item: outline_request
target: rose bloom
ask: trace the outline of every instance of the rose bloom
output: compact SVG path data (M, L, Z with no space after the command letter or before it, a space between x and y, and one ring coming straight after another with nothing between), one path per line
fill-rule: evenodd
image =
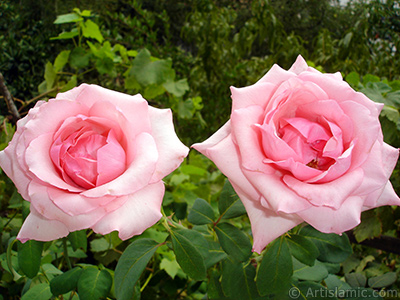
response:
M23 242L30 239L48 241L66 236L73 231L91 228L97 233L104 234L117 230L120 238L124 240L139 234L157 222L162 216L160 210L165 189L162 178L178 167L188 153L188 148L181 143L175 133L170 110L153 108L139 95L132 96L93 85L82 84L78 87L64 93L60 93L48 102L40 101L29 112L26 117L18 121L16 133L7 148L0 152L0 166L13 181L22 197L31 203L30 213L24 222L17 238Z
M231 88L233 104L230 120L207 140L192 146L211 159L228 178L245 206L251 223L254 241L253 250L259 253L270 242L293 227L305 221L321 232L339 234L359 225L361 212L381 205L399 205L400 201L388 180L398 159L398 150L383 142L383 137L378 117L383 105L373 102L361 93L355 91L344 81L339 73L323 74L311 67L300 56L287 72L276 65L254 85L242 88Z

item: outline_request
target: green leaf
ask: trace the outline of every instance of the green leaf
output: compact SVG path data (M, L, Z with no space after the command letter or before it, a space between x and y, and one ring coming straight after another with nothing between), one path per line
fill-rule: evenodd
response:
M54 40L67 39L71 39L79 35L79 33L77 29L75 28L68 32L64 32L60 33L57 37L51 37L50 40Z
M130 70L130 75L133 75L140 84L144 86L155 84L159 85L169 80L173 80L175 76L174 70L172 68L172 62L169 60L162 60L152 61L151 59L150 52L146 49L142 49L138 54L133 61L132 66Z
M50 62L47 62L45 69L44 77L46 82L46 89L49 90L53 87L56 77L56 72L53 66Z
M397 124L400 118L400 114L398 110L392 107L385 105L382 110L380 116L384 116L385 117L392 122L396 124Z
M41 283L39 284L34 286L27 291L21 298L21 300L47 300L51 298L52 294L50 290L50 287L48 283Z
M82 26L82 30L83 36L88 38L92 38L96 39L99 43L102 43L104 39L97 24L92 21L89 19L84 22Z
M29 240L24 243L18 243L18 263L20 268L24 273L24 274L30 278L32 278L36 276L39 270L41 262L41 258L43 247L43 242L33 240Z
M157 249L159 244L150 239L143 238L134 241L126 248L119 260L115 270L114 283L115 281L115 292L118 300L130 300L133 294L134 288L135 285L149 261Z
M220 273L216 270L212 270L207 284L207 295L209 299L221 299L225 298L219 278L220 278Z
M296 259L305 264L310 266L314 265L314 263L319 254L318 248L315 245L315 244L303 236L293 234L289 237L286 237L289 248L291 253Z
M360 81L360 77L358 73L354 71L352 71L346 76L345 80L353 87L357 87Z
M54 68L56 72L57 72L61 71L68 61L69 57L71 51L69 50L63 50L65 51L61 51L56 58L54 64Z
M368 279L368 283L369 287L376 289L379 288L387 287L396 282L397 278L397 276L395 272L388 272L384 274L379 276L373 277Z
M64 92L69 90L77 86L77 75L72 75L69 81L61 88L60 92Z
M221 283L223 291L227 295L229 299L235 300L250 299L248 300L260 298L256 286L254 279L256 274L256 270L254 266L250 264L246 264L238 262L233 262L226 259L223 264L222 277Z
M208 241L209 247L208 254L205 258L206 267L207 269L214 265L220 261L226 258L227 256L226 252L221 248L220 243L219 243L215 241Z
M336 292L340 293L343 291L350 290L351 288L351 286L344 281L340 280L338 276L331 274L328 275L328 276L324 281L328 289L331 290L338 291Z
M191 99L188 99L184 101L179 101L178 106L178 114L179 118L186 119L190 119L193 117L195 110L193 103Z
M345 278L347 283L354 288L355 287L365 287L367 282L367 279L364 274L360 273L354 273L356 272L352 273L345 274Z
M181 165L180 169L184 174L191 175L206 176L208 172L207 171L206 169L202 168L192 165Z
M112 283L112 278L109 272L106 269L100 270L96 267L88 267L83 270L77 284L79 299L82 300L95 300L99 299L106 298L111 289Z
M95 239L90 242L90 247L91 251L96 252L100 252L109 250L112 247L111 243L104 238L98 238L100 239Z
M91 11L89 10L82 10L84 11L80 12L80 15L84 17L90 17L91 15Z
M162 85L154 84L153 84L146 86L146 87L143 93L143 97L146 99L153 99L160 95L164 94L165 92L165 90ZM139 87L140 89L140 86Z
M70 14L65 14L57 16L56 21L55 19L54 24L74 23L84 20L78 14L74 13L68 13Z
M76 267L58 276L53 278L50 282L50 286L52 294L56 296L64 294L76 289L77 287L78 281L83 271L83 269L79 267Z
M113 71L114 67L114 63L112 59L108 57L101 57L103 58L98 58L96 61L96 67L97 71L101 74L109 74Z
M89 64L89 60L90 54L85 51L86 50L80 47L75 47L70 54L69 60L71 67L79 69L80 68L84 68L88 66Z
M87 241L86 230L79 230L81 231L76 231L69 233L68 238L74 251L75 251L78 249L83 249L86 253L87 249Z
M396 107L398 108L400 105L400 91L398 90L396 91L390 92L386 94L386 103L391 104Z
M293 274L293 278L297 279L302 280L314 281L319 282L326 278L329 274L327 269L326 268L322 263L318 261L311 267L304 264L303 264L295 259L293 261L293 267L294 269Z
M192 208L189 213L188 217L188 221L196 225L212 224L214 222L215 218L214 212L211 206L206 200L199 198L197 198Z
M363 76L362 81L363 79L363 84L365 85L370 82L372 83L377 82L381 81L380 80L380 78L378 76L370 74L367 74Z
M252 253L252 245L248 237L240 230L234 226L228 223L218 223L214 228L219 240L221 245L225 252L232 256L236 260L240 261L244 261L248 259Z
M185 78L178 81L168 81L164 83L163 82L163 87L170 93L175 95L177 97L181 97L189 90L189 86L186 78Z
M242 215L246 213L245 208L228 180L226 180L219 199L218 208L222 219L228 219L237 217Z
M360 89L360 92L364 93L364 94L372 100L376 102L384 103L390 105L394 104L392 103L387 101L387 100L384 95L386 93L391 91L391 87L388 85L382 82L368 82L365 88Z
M260 294L263 295L275 293L283 291L289 287L291 278L293 274L293 267L292 258L285 237L280 237L273 242L264 255L257 274L257 287Z
M187 275L195 280L201 280L205 279L206 275L206 268L203 256L197 249L192 242L178 231L171 231L171 236L173 248L178 263L182 269Z
M306 226L301 229L300 234L301 235L306 237L310 240L314 242L318 249L320 253L318 259L322 261L334 263L339 263L345 261L350 254L352 253L352 249L350 243L346 234L340 235L342 236L332 233L328 234L320 232L310 226Z
M162 258L160 264L160 268L161 270L165 270L168 275L169 275L173 280L180 269L180 267L176 260L172 260L172 261L167 258Z

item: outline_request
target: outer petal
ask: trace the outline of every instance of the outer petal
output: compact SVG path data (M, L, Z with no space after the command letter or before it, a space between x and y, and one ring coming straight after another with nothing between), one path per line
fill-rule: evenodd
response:
M305 71L309 70L307 63L301 55L298 55L298 56L295 62L288 71L292 72L298 75L299 74Z
M80 192L84 190L80 187L71 185L65 182L60 176L57 172L49 154L52 141L53 132L49 132L41 135L35 139L31 142L26 150L25 157L26 162L29 168L29 171L39 179L44 182L61 189L68 190L72 192Z
M278 64L274 64L271 68L256 84L263 83L271 83L275 85L278 85L287 80L290 78L296 77L296 75L294 72L290 72L281 68Z
M93 225L105 215L111 207L103 207L84 214L73 216L66 213L57 207L51 200L48 194L47 187L37 183L32 182L29 187L29 192L32 200L31 203L31 209L34 208L36 212L45 218L51 220L55 220L59 221L65 225L69 232L89 228ZM116 198L112 203L118 204L117 200L123 202L125 198L121 197L122 198ZM113 208L115 209L115 205Z
M139 235L146 229L152 226L160 219L162 215L160 211L164 192L164 184L160 180L159 182L152 184L133 194L128 196L128 198L124 205L112 212L108 214L92 227L94 231L104 235L116 230L119 231L119 236L123 241L135 235Z
M144 116L147 116L147 109L148 105L146 100L139 94L135 95L130 95L111 90L95 85L81 84L80 86L64 93L59 93L55 99L63 99L76 100L77 103L81 103L89 107L91 107L99 102L110 102L116 106L126 117L129 120L141 128L147 124L143 120Z
M302 219L294 215L290 215L283 213L277 214L271 210L269 210L260 205L258 201L254 201L248 198L237 186L233 184L235 190L239 196L247 211L251 224L253 236L253 251L260 253L264 248L268 244L281 235L302 222Z
M30 207L31 212L25 220L18 234L17 239L23 243L31 239L39 241L49 241L61 238L67 236L69 232L66 226L62 223L56 220L49 220L43 217L37 213L34 207Z
M302 218L308 223L318 230L325 233L333 233L340 234L357 226L360 222L360 217L363 206L363 198L356 196L350 196L346 200L338 210L335 210L329 207L312 207L304 211L298 212L297 215Z
M82 214L86 214L90 212L103 206L109 205L109 203L116 199L116 196L106 196L98 198L92 198L86 197L78 193L73 193L52 187L48 187L47 190L49 197L52 201L57 207L68 215L73 216Z
M368 156L377 139L379 139L381 128L378 117L376 113L375 105L373 106L375 111L371 113L366 107L361 105L354 101L346 101L341 103L341 106L346 115L350 117L355 125L354 128L354 134L353 138L355 146L352 152L352 169L359 167L360 165L364 163ZM368 128L368 130L364 129Z
M156 165L156 169L153 175L151 182L157 182L177 168L182 162L189 152L189 148L182 143L177 136L174 129L171 110L167 109L160 109L149 107L149 114L152 130L152 137L154 138L159 154L159 159Z
M28 186L31 179L27 174L27 169L20 165L16 156L18 155L16 149L21 141L21 130L17 130L12 140L6 149L0 152L0 165L3 170L7 175L8 177L12 179L20 194L25 200L30 201L30 198L28 192Z
M267 165L262 162L266 157L261 145L261 138L260 133L256 125L262 123L263 113L262 107L258 106L250 106L246 108L236 110L232 113L231 117L232 135L236 143L240 153L241 161L242 166L247 169L261 171L270 173L274 171Z
M364 174L363 170L359 168L349 173L347 173L341 177L333 181L322 184L312 184L300 181L293 177L294 176L287 175L283 177L283 181L287 184L288 187L294 191L300 196L306 199L316 206L326 206L335 209L339 209L342 204L358 187L362 182Z
M362 166L365 174L364 179L362 183L357 190L355 194L361 195L365 195L366 197L364 205L371 207L375 206L381 192L384 187L385 183L387 183L392 172L397 162L399 154L399 150L385 143L382 141L376 141L366 161ZM378 192L378 196L373 193L376 191Z
M213 161L224 175L228 177L231 183L235 185L245 192L249 198L256 200L260 200L260 195L244 175L241 168L237 150L230 134L230 122L228 122L211 137L202 143L191 146Z
M395 192L391 183L389 182L388 181L383 190L383 191L378 199L378 200L375 206L377 207L387 205L395 205L400 206L400 199Z
M310 72L305 72L299 75L299 79L312 82L316 84L324 90L328 94L329 98L338 101L339 103L350 100L358 103L367 108L377 116L378 112L376 104L363 94L359 92L354 91L346 81L340 80L338 75L332 74L325 74L324 73L322 77L321 74Z
M34 117L25 124L26 131L24 133L24 139L27 146L33 139L43 134L56 132L59 127L65 119L71 116L75 116L81 114L86 115L88 111L88 107L78 102L71 101L65 100L60 100L50 99L49 101L41 105L38 110Z
M232 111L254 105L257 105L265 108L267 104L276 90L278 86L272 83L266 82L260 82L250 86L239 88L231 87L232 99Z

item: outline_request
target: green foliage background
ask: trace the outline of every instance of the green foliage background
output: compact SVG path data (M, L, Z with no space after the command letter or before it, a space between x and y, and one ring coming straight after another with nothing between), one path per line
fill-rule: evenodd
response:
M300 54L313 66L324 72L341 72L350 85L375 101L384 103L381 120L385 141L400 148L400 77L399 73L400 1L351 1L344 7L335 1L299 0L258 0L176 0L152 1L148 0L54 1L11 0L0 2L0 69L22 115L40 99L48 99L83 82L98 84L111 89L133 94L140 92L154 107L172 107L177 134L186 145L202 141L216 131L229 117L231 106L229 87L253 84L275 63L287 69ZM352 297L350 291L364 291L373 299L391 299L391 295L376 292L399 290L399 258L396 254L375 249L381 246L378 242L367 248L357 243L380 237L400 238L400 210L396 207L384 207L363 213L362 222L352 233L352 245L346 235L322 234L307 226L301 225L270 244L261 255L252 253L250 225L242 205L229 184L213 164L193 150L180 168L165 179L167 190L163 203L164 219L143 234L128 241L121 241L115 232L102 237L89 230L71 233L67 239L44 243L32 241L22 244L14 240L29 210L29 203L23 200L5 174L0 173L0 299L225 299L287 299L291 288L300 293L291 299L319 299L306 293L310 291L336 291L332 299L365 299ZM15 130L3 100L0 105L2 129L0 137L0 150L6 146ZM400 174L397 166L391 179L396 191L400 193Z

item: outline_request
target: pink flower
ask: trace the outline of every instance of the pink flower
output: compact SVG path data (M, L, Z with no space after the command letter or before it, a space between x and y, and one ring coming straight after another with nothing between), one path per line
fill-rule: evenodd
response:
M342 78L340 74L323 74L307 65L301 55L287 72L276 65L254 85L242 88L231 88L233 103L231 119L211 137L202 143L192 146L211 159L229 179L246 208L251 222L254 241L253 250L259 253L270 242L290 229L304 221L324 233L341 233L359 224L361 212L381 205L399 205L400 201L388 180L398 159L398 150L384 143L378 117L383 105L372 102L364 95L353 90Z
M47 102L41 101L22 119L17 124L17 130L12 140L6 149L0 152L0 165L8 176L12 179L23 198L31 202L29 215L22 226L17 238L23 242L30 239L45 241L61 238L73 231L89 228L102 235L117 230L121 239L127 239L142 232L157 222L161 216L160 209L164 193L162 178L178 167L188 153L188 148L181 143L175 133L170 110L151 108L141 95L131 96L97 86L83 84L67 92L58 94L56 98Z

